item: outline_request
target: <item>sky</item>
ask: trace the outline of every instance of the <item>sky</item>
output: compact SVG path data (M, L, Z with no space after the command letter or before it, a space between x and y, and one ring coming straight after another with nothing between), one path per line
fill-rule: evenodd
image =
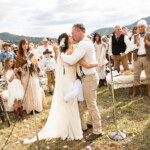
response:
M19 35L33 36L50 37L56 38L62 33L66 32L71 34L71 29L74 24L79 23L83 23L87 30L87 34L89 34L95 30L106 27L112 27L116 25L120 25L122 26L131 24L139 19L145 17L150 16L150 0L0 0L0 32L8 32Z

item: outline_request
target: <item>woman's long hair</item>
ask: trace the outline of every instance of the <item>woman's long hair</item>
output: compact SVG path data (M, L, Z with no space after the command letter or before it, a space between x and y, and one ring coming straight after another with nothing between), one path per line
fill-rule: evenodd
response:
M24 51L23 50L22 45L28 42L27 39L24 38L20 40L19 45L19 53L22 57L24 55ZM27 48L27 53L29 51Z
M96 36L99 36L99 41L98 41L100 44L101 40L101 35L99 33L95 33L93 39L93 43L97 42L96 41Z
M6 74L9 69L10 69L9 62L9 61L14 58L9 57L6 57L4 60L4 77L6 80ZM14 69L15 63L14 61L14 66L13 64L12 69Z

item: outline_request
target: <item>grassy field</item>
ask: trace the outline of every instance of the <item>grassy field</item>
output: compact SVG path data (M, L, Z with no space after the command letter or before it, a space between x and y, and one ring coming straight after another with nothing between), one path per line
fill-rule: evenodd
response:
M105 134L101 137L91 143L84 140L78 141L70 141L58 139L48 140L44 140L40 141L40 146L42 150L71 150L83 150L89 147L93 150L150 150L150 99L148 99L145 93L145 90L142 86L139 91L141 93L137 97L131 100L129 97L131 90L130 88L126 89L120 89L115 91L117 114L117 119L119 130L123 131L128 137L123 141L118 141L120 142L110 140L107 133L115 131L115 128L113 118L113 110L111 90L106 87L102 88L98 89L98 97L97 101L98 107L100 111L102 119L102 127ZM28 115L24 113L24 117L23 120L17 122L16 126L12 135L10 138L5 150L37 150L37 143L30 144L26 145L22 143L25 138L32 138L35 134L34 119L32 115ZM0 149L2 146L12 128L7 126L7 123L2 123L0 119ZM45 124L49 113L49 109L45 109L42 113L36 115L38 127L39 132ZM46 100L48 104L49 108L50 108L52 97L46 93ZM14 117L13 113L8 113L13 126L14 121ZM93 130L89 130L84 136L88 136Z

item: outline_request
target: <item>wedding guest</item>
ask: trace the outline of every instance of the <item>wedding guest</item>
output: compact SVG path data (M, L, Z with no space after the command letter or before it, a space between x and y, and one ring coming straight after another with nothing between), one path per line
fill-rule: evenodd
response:
M100 87L106 85L106 75L105 66L107 62L106 57L106 44L102 43L101 40L101 35L99 33L95 33L93 41L94 41L94 44L96 52L96 59L98 63L97 72L98 70L99 79L99 83L98 87Z
M16 59L16 67L20 69L21 73L21 81L24 88L24 89L28 88L27 89L25 96L25 105L27 114L31 113L32 115L33 113L32 99L33 101L34 99L34 108L36 112L41 112L43 108L42 107L42 99L40 89L38 75L37 77L38 67L36 63L35 65L32 59L32 57L27 63L27 54L29 50L28 49L28 41L25 39L21 39L19 45L19 54ZM30 65L29 72L28 71L28 64ZM29 79L29 83L28 81Z
M130 39L131 40L133 36L134 35L138 33L138 29L137 26L134 26L132 31L132 35ZM128 55L129 64L133 63L132 62L132 52L129 52Z
M24 89L21 83L19 74L18 73L18 69L13 67L16 67L14 66L14 62L13 58L9 57L8 56L5 60L4 71L4 76L8 84L8 107L12 107L13 105L15 117L18 118L19 116L22 117L23 115L23 111L22 102L24 94Z
M109 43L109 49L111 57L114 61L114 66L117 71L120 72L120 63L122 63L124 70L125 71L129 70L128 63L128 59L126 54L130 51L130 41L128 37L126 35L122 34L122 33L121 29L119 25L118 25L114 28L115 30L113 36L110 38Z
M45 57L43 62L43 64L44 62L43 67L46 72L48 80L48 81L49 92L52 96L53 94L55 83L55 75L56 63L54 58L53 57L52 52L47 49L45 49L47 50L42 53L46 56Z
M9 43L5 43L3 44L4 52L0 53L0 62L3 62L3 59L6 57L12 57L15 61L16 57L16 56L14 52L12 51L10 51L10 44Z
M134 98L135 97L137 93L137 89L140 84L140 79L141 71L144 69L146 76L147 92L149 99L150 97L150 43L150 33L146 33L147 23L145 20L140 20L137 24L138 29L139 33L140 34L136 34L132 37L131 44L132 42L133 59L133 69L134 77L133 88L133 92L130 98Z
M12 52L13 50L16 56L18 55L18 46L14 44L12 44Z
M52 51L52 54L55 58L55 54L52 46L48 44L50 43L49 42L47 38L42 38L44 39L40 42L44 45L40 46L39 45L35 51L35 55L38 61L38 64L41 71L43 70L43 61L44 57L43 53L46 49L50 49L48 50Z
M49 43L53 48L55 55L55 57L54 57L57 62L58 51L58 47L56 43L57 42L53 42L55 41L48 39L50 38L47 38L49 42Z

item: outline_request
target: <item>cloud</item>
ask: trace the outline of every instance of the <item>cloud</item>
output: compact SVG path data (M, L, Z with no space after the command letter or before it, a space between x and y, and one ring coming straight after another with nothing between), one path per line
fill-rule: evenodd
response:
M132 23L138 19L149 16L149 10L150 2L146 0L128 0L124 1L120 0L107 0L103 1L95 0L62 0L29 0L31 1L23 0L20 1L16 0L6 0L0 2L0 21L1 19L0 28L0 32L10 32L15 34L33 36L45 36L58 37L60 33L67 32L71 32L71 28L73 24L78 23L84 23L87 29L87 33L89 34L93 31L99 28L106 27L114 26L117 24L123 25L127 25Z

